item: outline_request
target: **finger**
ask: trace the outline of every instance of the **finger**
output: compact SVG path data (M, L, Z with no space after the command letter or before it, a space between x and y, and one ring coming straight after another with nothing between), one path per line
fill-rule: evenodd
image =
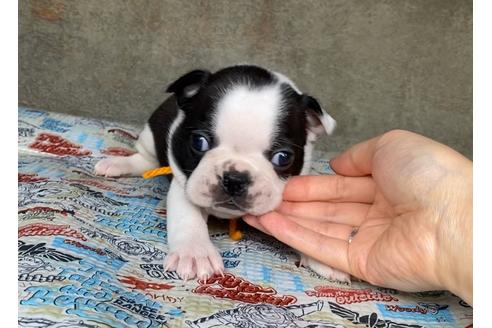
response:
M282 242L307 255L310 256L323 263L345 272L350 272L348 261L348 242L339 239L327 237L323 235L308 229L280 214L275 212L271 212L259 218L262 225L276 238Z
M258 217L250 215L247 215L243 216L243 221L257 229L267 234L271 235L260 222L258 218Z
M327 175L325 176L296 176L291 178L288 182L284 190L283 199L289 201L321 201L344 202L351 202L372 203L374 200L375 188L375 184L372 177L346 177L339 175Z
M284 216L299 225L307 229L318 233L328 237L342 240L347 241L354 227L346 224L342 224L327 222L321 222L317 220L296 218L291 216L286 215Z
M366 217L371 205L360 203L343 203L321 202L291 202L285 201L275 210L280 213L291 216L320 221L325 221L336 223L345 224L353 226L360 226Z
M369 140L362 142L351 147L347 150L330 161L331 168L338 174L355 177L356 176L361 176L370 175L372 172L372 163L377 144L380 138L381 137L376 137Z

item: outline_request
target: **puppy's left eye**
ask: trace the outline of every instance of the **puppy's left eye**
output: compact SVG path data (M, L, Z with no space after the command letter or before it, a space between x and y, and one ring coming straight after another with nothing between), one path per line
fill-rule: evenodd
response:
M274 153L271 159L271 162L276 166L280 168L286 168L292 164L294 157L292 153L287 151L279 151L275 153Z
M208 138L201 134L193 133L191 137L191 145L194 150L200 153L207 152L210 148L210 144Z

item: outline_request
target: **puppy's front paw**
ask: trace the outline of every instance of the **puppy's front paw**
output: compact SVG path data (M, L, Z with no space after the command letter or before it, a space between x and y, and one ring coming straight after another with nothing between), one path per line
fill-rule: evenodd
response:
M94 170L97 175L108 177L116 177L124 175L129 173L129 169L128 160L125 158L120 158L116 157L114 158L110 158L104 159L100 161L95 165Z
M214 274L222 274L224 270L223 261L217 250L210 241L204 242L199 242L190 240L188 244L177 248L169 253L164 264L165 271L176 271L182 280L186 280L198 277L198 279L206 279Z
M301 265L307 267L308 267L318 274L325 278L329 280L342 282L351 283L350 275L346 273L333 268L303 254L301 256Z

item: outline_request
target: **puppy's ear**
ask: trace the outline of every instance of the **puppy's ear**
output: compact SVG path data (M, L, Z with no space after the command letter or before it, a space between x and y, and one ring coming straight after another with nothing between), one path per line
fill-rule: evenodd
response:
M177 80L170 84L167 89L166 92L175 94L178 104L181 105L198 93L199 90L208 79L211 74L209 71L203 70L194 70L182 76Z
M307 128L316 135L320 135L324 133L331 135L336 127L336 121L328 114L322 109L320 105L316 99L308 95L302 95L301 102L306 110L307 122Z

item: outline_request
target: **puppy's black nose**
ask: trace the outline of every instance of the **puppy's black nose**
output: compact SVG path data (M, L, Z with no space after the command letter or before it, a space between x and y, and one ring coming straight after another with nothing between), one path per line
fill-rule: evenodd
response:
M221 186L224 192L229 195L233 197L237 197L243 195L246 191L248 187L251 183L250 175L246 172L232 171L227 171L226 173L225 171L221 180Z

